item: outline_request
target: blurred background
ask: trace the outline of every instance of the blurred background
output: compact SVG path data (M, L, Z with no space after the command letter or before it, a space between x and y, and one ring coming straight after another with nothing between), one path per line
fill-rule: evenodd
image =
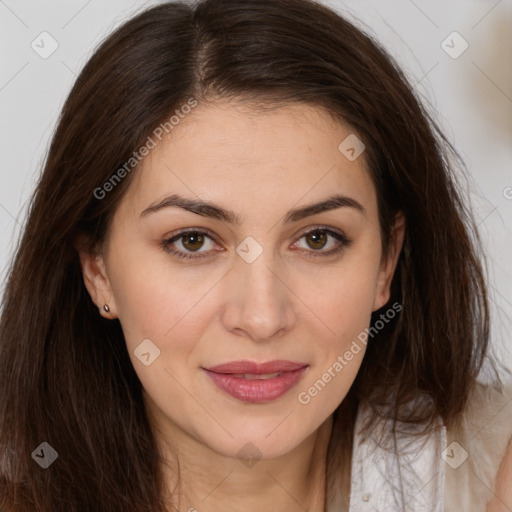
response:
M492 348L498 360L512 369L512 145L512 0L323 0L322 2L346 16L383 44L398 61L416 90L464 159L469 172L469 195L488 258L489 287L492 305ZM153 1L48 0L42 3L31 0L0 0L0 137L2 154L0 167L0 296L4 287L4 278L26 215L27 204L38 177L60 110L77 74L100 41L131 15L159 2ZM512 377L503 371L503 379L510 381ZM480 379L487 380L485 368Z

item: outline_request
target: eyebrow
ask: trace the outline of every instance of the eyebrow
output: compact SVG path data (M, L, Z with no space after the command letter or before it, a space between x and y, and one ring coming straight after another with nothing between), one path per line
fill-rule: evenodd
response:
M235 212L223 208L211 202L186 198L179 195L175 194L149 206L141 214L141 218L166 208L177 207L201 216L217 219L235 226L239 226L242 224L241 219ZM341 194L337 194L319 202L302 207L290 210L284 217L282 223L296 222L304 218L324 212L344 207L352 208L364 215L366 214L365 208L355 199Z

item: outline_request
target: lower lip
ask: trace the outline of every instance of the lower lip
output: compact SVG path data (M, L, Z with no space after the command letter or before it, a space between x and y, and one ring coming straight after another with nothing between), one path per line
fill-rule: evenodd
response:
M308 367L306 366L296 370L284 372L278 376L267 380L259 379L246 379L233 376L229 374L216 373L206 370L206 372L216 385L219 388L236 399L246 402L253 403L260 403L272 401L282 396L297 384Z

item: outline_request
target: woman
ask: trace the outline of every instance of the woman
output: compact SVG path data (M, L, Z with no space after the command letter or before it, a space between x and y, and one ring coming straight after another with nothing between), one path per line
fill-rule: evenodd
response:
M389 56L378 44L328 8L306 0L205 0L192 7L182 3L165 3L135 16L107 38L82 70L64 106L7 284L0 327L1 511L82 511L351 510L510 510L511 449L506 450L512 431L511 393L504 385L484 386L475 380L488 352L489 318L485 279L479 257L477 231L458 189L453 167L456 155Z

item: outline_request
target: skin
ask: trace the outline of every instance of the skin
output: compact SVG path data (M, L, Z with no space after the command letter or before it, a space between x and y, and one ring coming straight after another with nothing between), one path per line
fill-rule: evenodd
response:
M309 389L369 325L371 312L388 303L392 278L403 241L404 219L398 216L389 258L382 258L376 192L363 156L350 162L337 147L353 131L334 121L322 110L306 105L281 107L265 114L248 111L243 104L221 101L197 106L142 162L112 220L103 254L80 253L85 285L103 317L120 319L131 359L143 386L146 408L158 442L167 460L166 479L171 490L176 485L175 470L178 459L182 477L175 496L177 509L202 511L233 510L249 512L265 510L322 511L325 503L325 461L332 424L332 413L345 397L356 376L365 352L365 345L307 405L298 402L298 394ZM220 391L201 368L241 359L259 361L282 359L307 363L309 367L296 387L272 402L250 405ZM171 206L141 217L142 211L172 194L210 201L235 212L241 220L239 227ZM351 207L342 207L282 225L282 220L288 210L322 201L336 193L352 197L364 207L364 214ZM218 239L205 238L203 246L185 237L174 242L172 248L194 254L194 249L209 255L201 259L180 260L166 252L160 244L185 228L209 229ZM305 234L318 227L344 233L353 242L333 256L314 256L338 246L339 242L326 232L322 244ZM143 339L150 339L160 350L160 356L147 367L133 353ZM256 260L248 264L235 250L250 235L264 250ZM236 454L250 442L256 462L250 468ZM106 302L111 312L100 310Z
M509 441L507 449L498 471L496 479L496 486L493 499L487 504L486 512L510 512L512 509L512 488L511 484L512 480L512 437Z

